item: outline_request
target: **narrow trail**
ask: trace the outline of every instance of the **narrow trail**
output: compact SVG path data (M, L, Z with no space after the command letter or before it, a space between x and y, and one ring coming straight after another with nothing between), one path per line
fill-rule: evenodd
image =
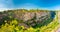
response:
M60 10L57 15L58 15L58 20L59 24L57 29L56 32L60 32Z
M56 28L51 31L52 32L60 32L60 23L59 25L55 27Z
M53 32L60 32L60 12L57 13L59 25L55 28Z

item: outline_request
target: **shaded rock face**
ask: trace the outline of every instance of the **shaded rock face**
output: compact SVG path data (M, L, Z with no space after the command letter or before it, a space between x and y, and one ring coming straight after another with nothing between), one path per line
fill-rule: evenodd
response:
M4 15L0 14L0 26L2 24L2 20L3 16Z
M26 29L30 27L26 24L24 23L19 23L19 26L24 26L25 30Z
M7 14L0 14L0 25L5 23L4 22L6 19L7 21ZM6 17L6 18L5 19L5 17Z
M56 14L54 11L50 11L50 15L53 20Z

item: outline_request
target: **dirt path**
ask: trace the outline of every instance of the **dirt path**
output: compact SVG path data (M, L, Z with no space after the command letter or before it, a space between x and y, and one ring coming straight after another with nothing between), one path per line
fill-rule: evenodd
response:
M60 32L60 24L56 27L54 27L56 28L51 31L52 32Z
M56 32L60 32L60 24L59 24L55 31Z
M57 13L59 25L55 27L56 28L51 31L52 32L60 32L60 12Z
M60 24L60 10L58 13L58 21Z
M59 24L56 28L55 32L60 32L60 10L57 15L58 16L58 20Z

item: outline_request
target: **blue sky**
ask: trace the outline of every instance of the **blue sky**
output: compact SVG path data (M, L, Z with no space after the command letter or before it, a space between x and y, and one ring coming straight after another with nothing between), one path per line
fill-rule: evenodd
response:
M60 0L0 0L0 10L4 10L11 9L23 8L28 9L35 9L36 8L43 9L56 10L60 10Z

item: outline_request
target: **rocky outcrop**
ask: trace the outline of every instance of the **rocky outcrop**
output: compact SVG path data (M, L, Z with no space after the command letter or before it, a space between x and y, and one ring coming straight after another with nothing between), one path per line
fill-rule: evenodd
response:
M20 20L26 21L31 19L35 17L35 15L37 20L43 16L49 16L49 12L25 12L23 13L16 13L14 16L14 17L19 19Z
M20 10L16 10L14 11L9 11L7 14L7 11L5 15L5 13L1 15L0 14L0 18L5 16L9 17L7 16L11 16L16 19L19 20L18 23L19 21L18 25L21 26L21 25L25 26L26 24L26 27L32 26L33 27L38 25L43 26L41 25L46 25L51 22L51 15L50 11L42 11L38 10L40 11L35 11L31 12L31 11ZM54 14L53 11L52 13ZM54 16L53 14L52 16ZM2 15L3 15L3 16L2 17ZM48 23L47 24L47 22L48 22Z
M15 15L14 18L16 18L20 20L23 20L23 23L27 24L29 26L34 26L43 22L49 19L50 19L50 12L40 11L36 11L38 12L20 12L22 13L15 12L14 15Z

